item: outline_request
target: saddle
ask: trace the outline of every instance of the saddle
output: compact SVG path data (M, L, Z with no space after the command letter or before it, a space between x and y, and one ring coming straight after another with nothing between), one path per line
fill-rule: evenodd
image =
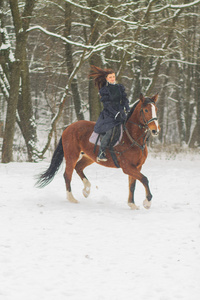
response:
M116 154L115 155L114 147L119 144L122 138L123 132L123 130L122 125L119 125L113 128L111 137L107 147L108 147L108 151L109 150L114 163L117 168L121 168L120 167L117 161ZM95 144L93 152L94 152L95 154L97 145L100 145L101 140L105 133L102 134L98 134L94 132L93 133L88 141Z

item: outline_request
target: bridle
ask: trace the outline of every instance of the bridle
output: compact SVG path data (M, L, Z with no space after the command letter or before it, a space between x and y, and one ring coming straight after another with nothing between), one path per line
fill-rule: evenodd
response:
M148 126L148 124L149 124L154 121L158 120L158 118L157 117L151 118L151 119L147 121L145 117L143 109L144 109L144 106L142 106L140 110L140 115L141 113L143 118L144 124ZM147 104L151 104L155 105L155 103L154 102L150 102Z
M151 119L147 121L145 117L144 110L143 112L144 106L142 106L140 110L140 113L142 116L144 124L140 124L133 122L128 119L125 121L124 126L124 131L125 131L127 136L131 142L131 146L129 147L133 147L135 145L137 146L143 151L145 147L146 143L148 137L147 136L149 133L149 129L148 124L153 123L151 122L155 121L159 119L157 117L151 118ZM137 139L137 141L133 139L133 138L130 134L126 126L126 122L127 124L128 122L138 126L141 129L145 129L141 136ZM138 142L142 137L143 139L143 143L141 146ZM154 102L150 102L147 104L151 104L155 105L155 103Z
M134 122L130 120L129 119L130 115L127 115L127 117L123 125L123 132L125 132L127 136L131 143L127 148L122 151L118 151L113 149L111 150L110 151L112 157L114 162L115 166L119 168L120 167L117 161L116 154L120 155L120 156L131 148L135 146L136 146L143 152L146 146L146 143L149 137L150 133L149 134L150 130L148 124L149 124L154 121L158 120L158 118L157 117L151 118L151 119L147 121L145 117L144 110L143 112L144 107L143 104L140 110L140 114L142 114L142 116L144 124L140 123L140 124ZM129 132L126 126L126 125L128 122L133 124L137 126L142 130L143 130L142 134L139 136L137 140L134 139ZM148 101L148 104L156 104L152 101ZM123 142L120 142L121 146L125 145L124 144L124 140ZM142 145L138 142L142 140L141 139L143 140ZM132 110L131 114L132 116L132 114L134 110Z
M129 148L127 150L135 145L139 147L143 152L144 149L146 144L147 136L149 132L146 128L144 132L138 139L138 140L137 140L134 140L130 134L126 126L124 124L124 131L125 131L127 136L131 142L131 144ZM141 146L138 142L142 137L143 139L143 143Z

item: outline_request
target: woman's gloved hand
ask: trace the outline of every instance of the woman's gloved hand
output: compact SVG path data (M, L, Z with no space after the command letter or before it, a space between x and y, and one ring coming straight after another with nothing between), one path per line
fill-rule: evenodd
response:
M126 115L124 111L121 111L117 112L115 116L115 120L119 122L124 123L124 122L126 119Z
M115 116L115 118L114 116L115 120L121 119L120 118L120 111L118 111Z

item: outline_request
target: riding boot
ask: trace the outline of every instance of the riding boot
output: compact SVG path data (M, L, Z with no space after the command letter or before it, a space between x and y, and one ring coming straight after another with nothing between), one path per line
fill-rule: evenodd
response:
M106 148L109 142L112 135L112 130L114 129L111 129L107 131L103 137L101 141L101 146L100 144L99 152L97 158L97 162L102 161L107 161L107 159L105 153Z

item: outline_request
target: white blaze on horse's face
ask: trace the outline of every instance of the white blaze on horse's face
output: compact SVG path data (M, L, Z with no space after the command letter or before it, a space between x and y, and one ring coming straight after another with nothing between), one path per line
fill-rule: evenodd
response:
M147 123L152 135L153 136L157 136L160 130L160 125L159 127L156 111L157 110L155 104L153 103L149 103L150 107L149 112L149 118L147 118ZM151 110L151 114L150 112Z
M152 118L152 119L156 118L155 119L153 122L155 123L156 128L155 132L156 131L155 133L153 129L152 131L152 134L155 135L157 135L158 134L160 129L157 118L156 109L155 105L153 104L151 104Z
M141 108L143 118L142 122L144 122L144 125L148 127L151 132L152 135L154 136L158 135L159 131L160 131L160 127L158 123L157 114L157 109L155 104L158 98L158 94L155 94L153 97L149 98L150 97L145 98L142 93L141 95L140 93L140 100L142 104L142 110Z

